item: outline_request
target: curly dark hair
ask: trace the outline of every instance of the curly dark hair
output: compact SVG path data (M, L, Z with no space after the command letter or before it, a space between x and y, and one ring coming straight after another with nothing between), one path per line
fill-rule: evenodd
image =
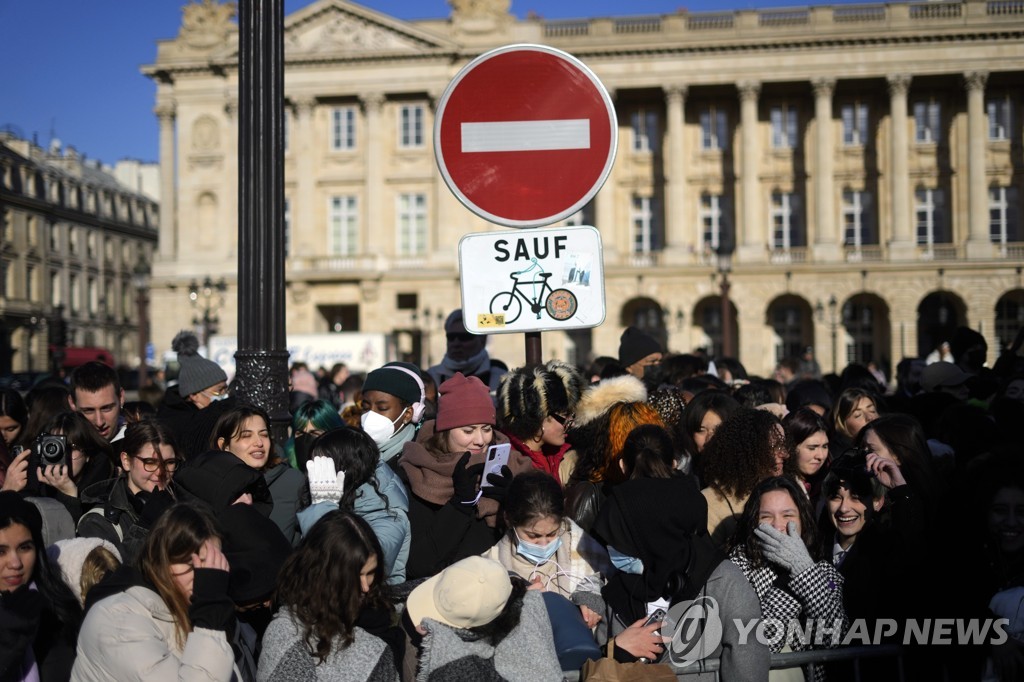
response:
M818 561L819 544L813 510L807 496L796 482L787 476L773 476L762 481L755 486L743 509L734 535L730 547L742 547L746 556L755 568L766 565L766 561L761 551L760 543L753 531L760 525L759 514L763 495L773 491L782 491L787 493L795 504L798 511L801 530L801 537L813 560Z
M751 493L759 482L772 475L775 468L777 450L785 447L785 438L781 423L771 412L749 408L740 408L721 424L706 445L702 455L704 483L741 498Z
M342 510L334 510L323 516L303 539L297 550L288 558L281 570L276 597L279 606L287 607L301 629L310 653L324 662L334 647L345 648L353 642L353 632L362 604L388 607L384 583L383 553L376 536L368 524L354 513ZM371 556L378 558L373 584L365 595L361 592L360 573Z

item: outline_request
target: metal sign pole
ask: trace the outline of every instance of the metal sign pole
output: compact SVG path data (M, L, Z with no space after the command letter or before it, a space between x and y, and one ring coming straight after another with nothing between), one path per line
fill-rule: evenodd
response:
M541 332L525 332L525 363L527 366L542 363L542 355Z

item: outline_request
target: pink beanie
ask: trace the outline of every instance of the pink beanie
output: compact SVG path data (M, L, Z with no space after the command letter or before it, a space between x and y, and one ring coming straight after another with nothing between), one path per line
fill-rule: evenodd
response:
M439 402L434 431L445 431L463 426L478 424L489 424L493 426L496 422L496 411L487 386L475 376L466 377L460 373L455 373L452 377L441 384L439 388Z

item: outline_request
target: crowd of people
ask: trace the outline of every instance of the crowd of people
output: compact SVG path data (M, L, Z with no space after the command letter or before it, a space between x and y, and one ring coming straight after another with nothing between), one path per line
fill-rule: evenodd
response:
M864 660L872 679L1024 680L1024 417L1024 358L1011 348L988 369L981 335L961 328L950 342L951 362L902 361L894 387L879 382L877 372L856 364L824 377L808 352L801 373L754 378L735 360L665 352L656 339L631 326L622 335L617 355L598 358L586 369L558 361L509 369L487 354L485 337L469 335L457 310L445 322L449 353L436 368L392 361L359 377L340 365L320 373L300 364L291 367L289 435L281 441L267 412L234 394L224 369L199 354L195 337L185 331L174 340L179 365L156 404L126 401L114 369L96 361L76 368L67 381L0 393L0 681L179 679L266 681L559 680L589 659L608 657L620 664L670 663L689 680L712 679L671 656L678 637L703 637L688 627L669 632L679 606L702 600L714 602L722 632L703 657L719 662L721 680L852 680L852 663L817 661L770 672L772 654L847 646L848 632L893 621L871 644L898 643L900 660ZM909 620L1004 618L1006 638L995 631L968 646L943 647L904 640Z

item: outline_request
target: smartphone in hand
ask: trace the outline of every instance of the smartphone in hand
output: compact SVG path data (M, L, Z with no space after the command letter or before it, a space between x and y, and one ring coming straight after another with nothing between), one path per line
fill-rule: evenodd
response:
M511 445L507 443L489 446L487 453L480 485L482 487L488 487L492 485L488 480L488 475L492 473L500 475L502 468L508 464L511 450Z

